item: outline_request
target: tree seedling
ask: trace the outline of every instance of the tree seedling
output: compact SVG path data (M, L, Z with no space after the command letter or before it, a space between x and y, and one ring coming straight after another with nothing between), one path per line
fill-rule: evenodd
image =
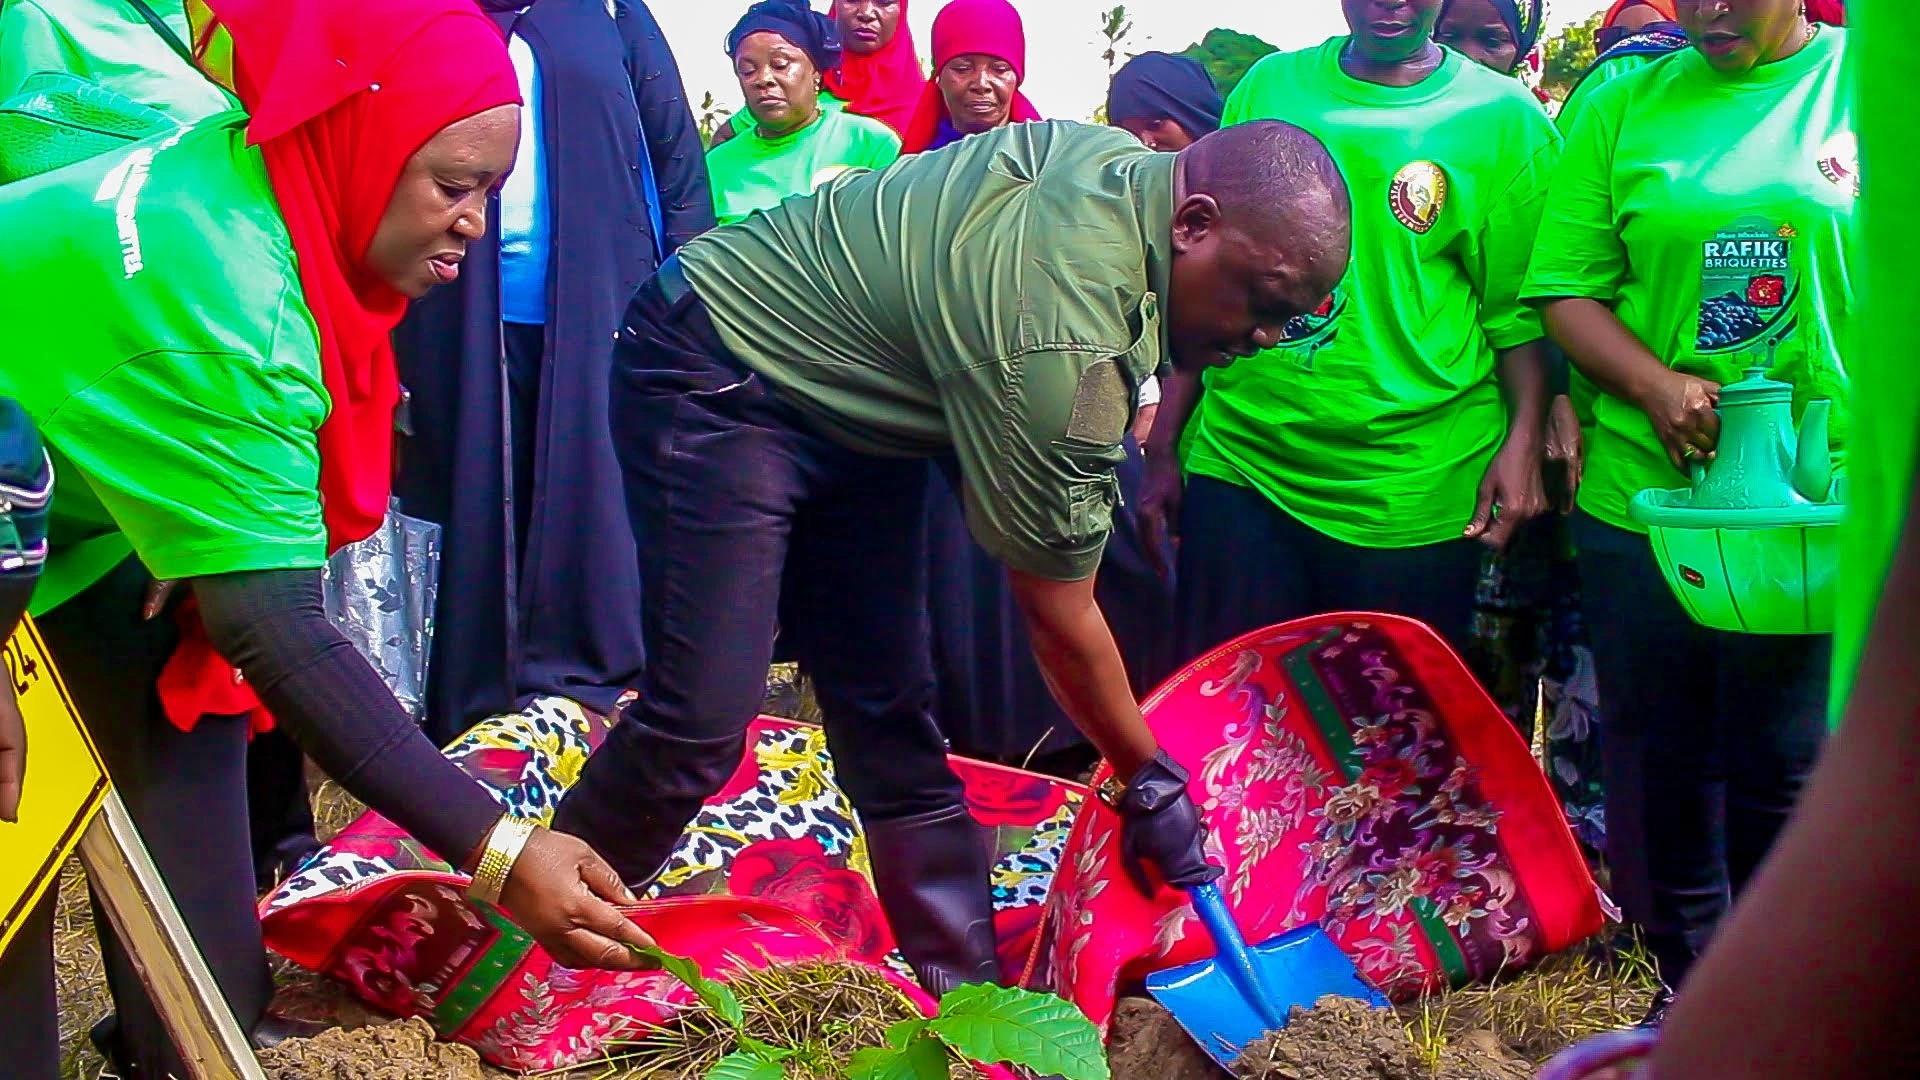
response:
M1065 1080L1109 1080L1110 1073L1099 1031L1074 1005L1054 995L991 985L965 985L941 997L937 1016L900 1022L886 1031L886 1045L858 1050L847 1064L848 1080L948 1080L953 1059L1020 1066ZM739 999L726 985L706 978L693 961L656 948L638 949L689 988L701 1003L734 1030L736 1047L707 1072L705 1080L787 1080L786 1063L800 1052L797 1048L774 1046L745 1035L745 1017Z

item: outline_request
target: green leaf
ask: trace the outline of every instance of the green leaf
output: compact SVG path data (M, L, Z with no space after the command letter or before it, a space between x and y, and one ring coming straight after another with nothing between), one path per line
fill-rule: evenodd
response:
M1110 1080L1110 1072L1098 1030L1074 1005L1056 996L984 984L957 987L941 999L939 1015L928 1022L928 1029L964 1058L985 1063L1011 1063L1070 1080Z
M771 1062L782 1062L797 1055L798 1049L777 1047L741 1034L738 1039L741 1050L747 1054Z
M628 946L638 953L653 958L669 973L673 975L690 988L701 1002L716 1013L731 1027L737 1031L742 1027L744 1020L742 1007L733 992L723 984L704 977L696 963L690 959L669 953L656 946Z
M885 1041L888 1046L898 1049L903 1049L913 1040L924 1032L928 1023L926 1019L920 1018L901 1021L889 1027L885 1033Z
M848 1076L851 1080L947 1080L950 1074L948 1049L942 1042L923 1033L919 1037L908 1040L902 1048L869 1048L856 1052L849 1061Z
M745 1051L736 1051L719 1060L706 1074L705 1080L785 1080L785 1070L780 1062L766 1060Z

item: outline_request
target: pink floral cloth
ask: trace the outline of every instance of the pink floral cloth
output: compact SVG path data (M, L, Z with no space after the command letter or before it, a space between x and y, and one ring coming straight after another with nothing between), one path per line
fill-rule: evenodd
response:
M474 1046L490 1063L526 1072L591 1062L611 1044L632 1040L674 1015L691 996L667 974L575 971L557 966L501 913L464 898L465 879L379 815L365 814L262 902L267 944L296 963L338 978L368 1003L394 1015L427 1017L443 1037ZM817 727L764 717L753 725L740 769L691 824L636 920L668 950L694 958L711 978L741 967L829 958L880 966L924 1010L934 1005L905 972L871 887L864 844ZM1025 972L1054 870L1084 789L998 766L955 759L973 814L996 831L1001 854L993 878L1003 965L1010 974ZM480 725L446 752L518 815L546 819L604 733L604 722L563 699L548 699Z
M1303 620L1250 634L1209 653L1167 682L1146 703L1147 720L1166 751L1192 772L1191 790L1209 830L1209 855L1229 872L1220 882L1248 940L1256 943L1316 922L1353 958L1364 977L1393 997L1482 978L1527 964L1583 939L1602 925L1599 895L1544 776L1523 740L1447 646L1423 624L1394 616L1342 614ZM1046 910L1041 962L1028 971L1029 985L1054 987L1104 1027L1121 983L1212 955L1212 944L1180 892L1163 886L1150 898L1135 889L1119 863L1119 820L1095 799L1077 820Z

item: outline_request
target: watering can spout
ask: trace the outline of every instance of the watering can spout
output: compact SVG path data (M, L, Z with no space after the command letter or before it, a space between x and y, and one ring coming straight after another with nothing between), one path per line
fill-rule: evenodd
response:
M1791 483L1796 492L1809 501L1818 503L1827 501L1832 485L1832 458L1828 432L1831 401L1823 399L1809 402L1802 417L1795 460L1791 473Z

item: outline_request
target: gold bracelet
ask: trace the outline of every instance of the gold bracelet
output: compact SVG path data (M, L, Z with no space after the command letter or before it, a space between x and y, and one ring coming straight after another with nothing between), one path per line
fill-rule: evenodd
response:
M493 905L497 905L515 863L537 826L535 822L503 815L489 833L484 852L473 875L467 894L471 899Z

